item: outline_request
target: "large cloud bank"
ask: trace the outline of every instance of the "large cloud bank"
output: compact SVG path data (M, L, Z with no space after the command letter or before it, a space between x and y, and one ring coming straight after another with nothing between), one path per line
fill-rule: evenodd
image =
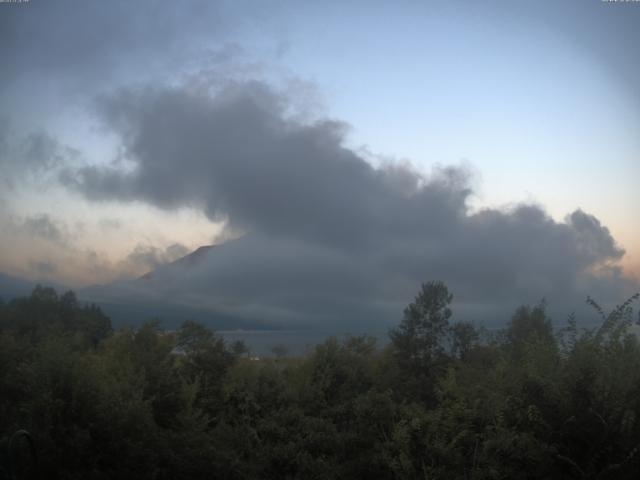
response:
M97 108L101 121L121 142L123 157L111 166L88 166L63 171L62 183L93 201L143 201L165 209L187 206L200 208L213 220L227 219L228 229L238 238L211 250L202 263L184 272L182 277L163 286L163 296L241 317L319 324L362 323L379 324L396 320L423 280L442 279L450 285L460 314L486 321L497 320L502 310L523 302L534 302L544 297L564 314L590 294L606 301L618 301L634 287L622 277L615 264L624 254L598 219L578 209L560 223L553 220L539 206L521 205L505 210L470 211L467 203L472 192L468 171L461 167L436 168L426 176L407 164L391 163L375 168L352 149L345 147L345 125L331 120L301 120L287 95L258 80L220 83L206 89L189 87L125 89L99 99Z

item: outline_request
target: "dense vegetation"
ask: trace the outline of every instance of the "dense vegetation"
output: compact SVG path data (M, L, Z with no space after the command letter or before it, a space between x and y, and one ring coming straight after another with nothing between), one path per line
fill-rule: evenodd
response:
M72 292L59 296L52 289L37 287L31 296L0 305L0 398L1 478L12 460L15 477L87 479L119 478L190 479L206 478L243 479L390 479L635 478L640 468L640 341L629 329L633 321L632 298L603 319L601 328L581 332L572 318L563 330L554 332L543 305L519 308L503 331L489 336L467 323L451 323L450 294L442 282L424 284L414 303L408 306L387 347L379 349L371 338L328 339L305 357L252 360L241 344L227 345L219 336L197 323L187 322L175 333L161 330L157 321L113 332L108 318L96 307L80 305ZM15 441L7 454L9 437L20 428L31 433L38 456L37 473L23 442Z

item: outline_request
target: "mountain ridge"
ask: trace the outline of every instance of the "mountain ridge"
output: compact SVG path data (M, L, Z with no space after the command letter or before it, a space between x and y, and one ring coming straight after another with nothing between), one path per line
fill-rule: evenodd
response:
M164 269L174 267L180 267L184 268L193 267L204 260L216 245L204 245L199 247L195 250L171 262L160 265L152 270L137 278L137 280L149 280L154 278L158 269Z
M116 325L137 325L147 320L157 318L163 321L165 326L176 326L186 319L197 320L215 329L235 330L240 329L272 330L279 328L258 318L236 315L221 308L215 308L207 293L195 292L185 289L183 284L186 277L197 273L199 268L205 265L212 251L220 245L203 245L191 252L171 262L160 265L154 269L136 278L115 281L101 285L92 285L78 290L78 297L83 301L89 301L100 306Z

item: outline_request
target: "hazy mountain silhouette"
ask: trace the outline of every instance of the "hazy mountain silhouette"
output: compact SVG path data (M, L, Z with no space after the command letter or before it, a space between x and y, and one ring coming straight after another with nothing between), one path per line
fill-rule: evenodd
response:
M6 274L0 273L0 298L5 301L10 300L10 299L27 295L33 290L35 283L25 280L10 276Z
M139 280L148 281L153 281L165 274L170 274L177 269L184 269L193 268L202 263L209 254L211 250L216 246L212 245L206 245L198 248L194 251L172 262L168 263L148 272L140 277Z
M174 261L160 266L137 278L116 281L102 285L93 285L76 290L79 301L98 304L112 320L114 325L139 325L147 320L156 318L162 320L164 328L174 328L187 318L200 321L215 329L272 329L274 325L267 324L257 316L253 318L241 317L216 311L193 298L190 292L181 287L185 278L190 278L205 262L214 249L214 245L205 245ZM38 283L48 286L53 286L60 293L68 289L64 286L47 282L31 281L0 273L0 299L7 301L17 297L28 296Z
M215 329L255 329L274 328L257 318L244 318L215 311L182 287L184 279L192 277L206 262L208 257L214 249L214 245L205 245L174 261L160 266L135 279L119 280L103 285L95 285L80 289L78 293L80 300L93 302L101 306L110 317L115 325L138 325L145 320L159 318L167 328L173 328L186 319L192 319L200 321Z

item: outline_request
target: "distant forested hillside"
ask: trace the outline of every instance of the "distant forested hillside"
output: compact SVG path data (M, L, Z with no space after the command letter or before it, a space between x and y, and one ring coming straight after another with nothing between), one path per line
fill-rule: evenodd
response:
M254 358L241 342L230 344L197 322L185 321L177 331L163 331L156 322L113 331L109 318L97 307L81 305L71 291L60 296L50 288L37 287L32 294L0 305L0 478L101 479L536 479L635 479L640 468L640 341L631 331L637 318L631 307L637 295L607 315L593 300L588 300L603 318L600 328L580 331L571 317L564 328L554 332L543 305L519 307L504 330L488 334L465 322L451 323L452 295L442 282L425 283L390 335L389 345L379 349L372 338L328 339L305 356L291 357L275 349L273 358Z

